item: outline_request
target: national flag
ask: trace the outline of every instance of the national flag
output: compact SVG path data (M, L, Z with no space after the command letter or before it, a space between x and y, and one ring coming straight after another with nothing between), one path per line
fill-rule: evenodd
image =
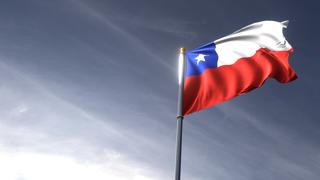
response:
M287 83L297 78L296 74L290 66L288 62L288 58L293 49L289 43L285 38L282 31L288 26L288 21L281 22L271 21L262 21L247 26L227 36L205 45L186 53L187 59L187 67L185 77L185 83L183 95L183 115L187 115L194 112L199 111L262 86L267 79L271 77L282 83Z

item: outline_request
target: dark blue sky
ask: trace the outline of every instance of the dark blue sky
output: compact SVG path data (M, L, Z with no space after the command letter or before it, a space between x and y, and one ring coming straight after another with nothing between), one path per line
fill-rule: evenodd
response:
M177 63L178 51L181 46L191 49L229 34L242 27L255 22L264 20L291 21L284 33L294 50L289 62L300 78L288 84L280 84L270 78L263 87L219 105L187 117L185 121L183 145L182 176L183 180L235 180L275 180L298 180L302 179L317 180L320 175L320 114L319 110L320 90L317 54L319 25L318 21L320 4L315 1L295 1L225 0L221 1L203 0L194 1L108 0L57 0L53 1L37 0L22 1L16 0L1 0L0 8L0 169L6 169L6 173L0 173L0 179L14 180L89 179L95 180L106 179L144 180L173 179L174 168L177 90Z

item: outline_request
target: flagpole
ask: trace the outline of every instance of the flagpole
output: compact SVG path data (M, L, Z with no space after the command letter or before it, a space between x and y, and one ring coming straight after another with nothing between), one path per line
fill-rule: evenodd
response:
M183 121L184 117L182 113L183 95L184 84L185 64L185 57L186 49L184 48L180 48L179 59L179 82L178 101L177 120L176 142L176 159L175 176L175 180L180 180L181 172L181 160L182 142L182 137Z

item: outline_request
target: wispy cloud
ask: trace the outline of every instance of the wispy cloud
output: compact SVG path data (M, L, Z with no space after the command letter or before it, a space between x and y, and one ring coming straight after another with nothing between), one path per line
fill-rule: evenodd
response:
M133 17L128 15L119 15L115 16L111 16L109 17L112 21L117 22L124 25L128 27L137 28L142 28L151 30L159 32L166 33L170 35L183 38L188 39L188 40L197 38L197 33L192 30L191 27L198 25L202 25L202 23L196 22L191 22L183 20L170 18L158 18L158 19L142 16L137 16L137 15Z

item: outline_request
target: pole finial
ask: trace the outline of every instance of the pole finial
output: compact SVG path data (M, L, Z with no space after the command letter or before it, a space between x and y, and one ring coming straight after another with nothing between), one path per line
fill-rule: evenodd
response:
M180 49L180 54L185 54L186 50L186 48L182 47Z

